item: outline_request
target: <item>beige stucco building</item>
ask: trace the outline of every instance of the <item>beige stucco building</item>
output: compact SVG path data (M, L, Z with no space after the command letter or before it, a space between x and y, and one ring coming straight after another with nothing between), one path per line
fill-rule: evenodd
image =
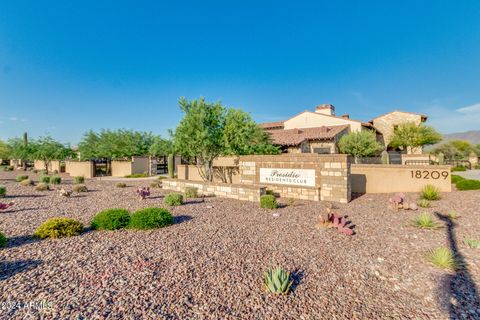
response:
M376 131L378 139L385 147L389 151L388 145L391 140L395 126L403 123L412 122L418 125L428 118L424 115L396 110L386 114L379 116L368 122L364 122L352 119L346 114L339 116L335 115L335 107L330 104L323 104L316 107L314 112L306 110L284 121L266 123L262 123L261 127L271 136L273 143L281 147L284 152L293 153L308 153L329 154L338 153L337 143L342 136L350 132L357 132L363 130L372 130ZM411 153L421 153L421 150L407 150Z

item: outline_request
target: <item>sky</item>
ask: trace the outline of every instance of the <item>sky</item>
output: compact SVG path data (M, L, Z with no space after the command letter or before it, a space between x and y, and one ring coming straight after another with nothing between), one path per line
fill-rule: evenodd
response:
M28 132L30 137L50 135L63 142L77 144L85 131L120 128L149 131L166 136L168 128L174 129L182 115L177 103L180 97L194 99L203 96L209 101L220 101L227 106L245 109L258 122L282 120L323 103L335 104L337 114L350 114L351 118L366 121L394 109L423 113L429 116L428 123L444 133L480 129L480 2L476 0L450 1L373 1L252 1L248 0L188 1L27 1L0 1L0 139L7 139Z

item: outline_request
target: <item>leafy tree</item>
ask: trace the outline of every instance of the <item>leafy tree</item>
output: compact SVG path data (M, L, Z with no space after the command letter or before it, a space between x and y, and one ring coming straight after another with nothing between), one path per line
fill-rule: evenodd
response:
M0 140L0 159L9 159L10 157L10 149L9 147L4 141Z
M30 142L29 145L34 146L32 153L32 157L35 159L42 160L45 166L45 169L48 174L48 169L52 160L62 160L75 156L71 148L55 140L48 136L45 137L42 137L35 141Z
M361 131L349 133L341 137L338 143L339 148L341 153L349 154L353 156L355 163L358 163L359 158L364 157L372 156L379 153L383 148L381 144L376 140L376 134L372 131L366 130Z
M13 138L9 139L8 144L9 151L11 159L34 160L35 145L36 144L32 143L25 144L24 138L20 138L16 137L18 138Z
M149 150L149 155L154 156L162 156L169 155L174 153L173 148L173 142L170 140L164 139L159 136L158 136L154 138L153 143L150 147Z
M443 153L446 159L457 160L464 159L469 156L472 151L475 152L475 148L467 141L459 140L455 140L444 143L432 150L432 153L435 154Z
M424 124L418 125L414 123L405 123L398 126L394 129L394 133L389 145L395 148L400 148L406 150L410 153L411 149L433 144L440 142L442 139L442 135L436 131L433 127L422 125Z

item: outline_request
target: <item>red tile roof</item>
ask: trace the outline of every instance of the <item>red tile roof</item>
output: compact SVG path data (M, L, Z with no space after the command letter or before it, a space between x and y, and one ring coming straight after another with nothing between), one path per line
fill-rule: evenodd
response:
M260 127L266 130L271 129L283 128L284 126L284 121L278 121L276 122L261 123L260 126Z
M300 145L299 144L306 140L328 140L332 139L341 132L349 127L349 125L340 125L338 126L326 126L310 128L295 129L283 130L277 130L267 131L271 138L273 143L277 145L290 146Z

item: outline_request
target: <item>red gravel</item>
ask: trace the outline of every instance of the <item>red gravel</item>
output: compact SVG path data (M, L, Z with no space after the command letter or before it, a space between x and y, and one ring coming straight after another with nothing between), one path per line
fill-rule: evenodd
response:
M479 201L480 191L446 193L426 211L445 213L454 209L462 215L455 223L453 236L468 267L468 272L453 273L436 269L425 260L424 255L431 248L450 245L447 228L431 231L412 228L407 224L418 212L406 211L395 212L388 208L388 195L364 195L345 205L339 205L341 213L348 214L355 225L356 235L351 238L331 230L317 230L315 226L318 214L325 212L324 204L298 200L293 206L271 211L259 209L258 204L218 198L191 200L185 205L171 210L177 221L173 226L151 231L126 230L110 232L88 231L77 237L40 241L32 240L31 235L42 222L51 217L66 216L80 220L87 226L95 213L105 208L124 207L131 210L151 206L163 206L164 190L152 189L152 196L142 202L135 193L135 188L149 182L127 181L128 187L124 189L115 188L115 181L86 181L90 192L67 199L52 191L38 192L32 187L22 187L13 180L15 174L1 172L0 183L7 185L9 197L3 201L14 200L17 205L0 213L0 230L11 239L7 248L0 249L0 319L24 318L29 313L33 318L60 319L349 319L462 319L479 319L480 250L469 249L462 243L466 237L480 239ZM270 265L281 265L293 272L295 284L291 295L276 297L262 291L262 274ZM18 305L46 301L46 307ZM65 181L65 189L71 188L71 181ZM407 195L413 201L418 195Z

